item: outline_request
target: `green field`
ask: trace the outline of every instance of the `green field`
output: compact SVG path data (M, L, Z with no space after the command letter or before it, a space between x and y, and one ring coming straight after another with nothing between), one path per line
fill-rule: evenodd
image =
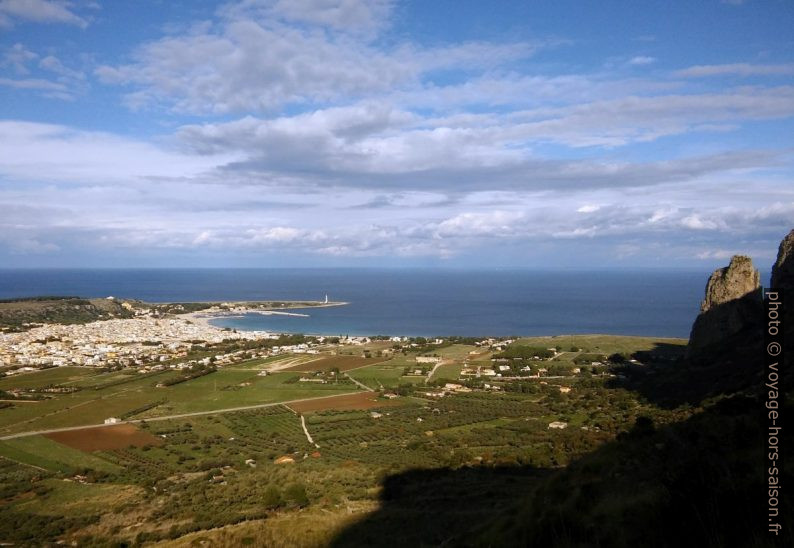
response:
M165 400L162 404L134 415L129 418L142 418L263 404L357 391L357 387L351 383L327 384L287 382L298 377L297 373L278 373L263 377L257 376L257 371L233 368L225 369L181 383L165 387L156 387L162 381L179 376L177 371L169 371L149 376L117 372L101 373L81 368L59 368L28 374L17 378L21 383L11 384L16 379L4 379L8 387L36 387L67 382L80 387L80 391L67 394L52 394L51 398L31 403L20 403L0 411L0 435L73 426L100 424L108 417L119 417L146 406Z
M61 385L65 386L78 385L82 382L90 382L90 379L100 374L98 370L94 368L82 367L74 367L69 366L65 367L51 368L29 373L23 373L0 379L0 390L7 390L11 388L29 389L45 387L51 385Z
M156 389L157 393L168 399L167 403L144 413L135 418L146 418L165 415L216 410L220 409L263 404L313 397L327 396L358 391L358 387L351 383L329 384L302 383L298 382L292 383L286 382L300 376L300 373L288 372L276 373L263 377L249 371L228 369L223 369L214 373L173 386Z
M409 383L413 384L422 383L426 380L424 376L403 376L405 366L401 365L393 366L389 361L389 365L383 364L378 364L357 369L350 372L350 374L353 378L374 389L395 387L401 384Z
M429 352L430 355L436 354L445 359L463 360L474 356L469 353L473 351L479 354L485 351L475 346L471 345L454 344L454 345Z
M41 436L33 436L3 441L0 441L0 456L16 461L29 464L55 472L70 472L87 468L108 472L119 472L122 468L104 460L66 446Z
M403 376L405 367L416 367L415 352L388 360L349 371L353 378L375 389L399 389L400 397L367 410L324 409L304 412L310 443L302 427L300 415L278 402L362 391L349 381L333 384L297 382L304 373L285 371L259 376L261 369L309 357L280 356L233 365L181 383L159 388L157 384L184 374L173 370L149 376L123 372L101 373L86 369L64 368L20 377L28 387L52 384L79 386L78 392L0 410L0 433L24 432L71 425L96 424L154 403L131 417L152 419L136 425L157 438L138 447L122 442L112 448L88 453L66 447L39 435L0 441L0 486L4 494L4 520L0 520L0 540L35 545L41 539L99 545L168 543L172 545L256 545L257 539L273 539L273 545L327 545L340 528L377 510L387 478L440 470L465 477L451 481L418 478L405 496L426 505L396 520L434 519L438 505L463 505L455 523L435 529L463 530L479 519L495 519L528 491L523 474L558 470L633 429L639 416L652 416L658 429L692 411L661 408L612 383L611 377L584 375L544 383L496 381L501 391L484 390L473 384L472 392L429 397L424 376ZM573 345L602 353L681 347L679 341L621 337L579 336L571 338L527 338L520 343L536 346ZM439 351L451 362L437 368L434 379L456 379L473 346L455 345ZM488 492L493 503L471 507L462 503L469 492ZM215 414L211 411L272 403L277 405ZM567 351L556 364L566 364L580 353ZM548 428L554 420L569 424L562 430ZM558 390L562 381L574 389L565 395ZM208 412L176 418L168 416Z
M460 373L464 365L456 363L457 364L442 365L437 368L431 380L446 379L456 380L460 377Z
M586 352L610 354L615 353L630 353L643 350L652 350L669 345L682 348L686 346L688 339L670 338L641 337L606 335L562 335L551 337L536 337L519 339L513 344L548 348L561 347L563 352L568 353L572 347L576 347Z

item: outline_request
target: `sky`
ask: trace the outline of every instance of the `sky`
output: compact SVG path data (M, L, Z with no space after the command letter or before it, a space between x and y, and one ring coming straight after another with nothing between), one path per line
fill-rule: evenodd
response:
M716 268L736 253L747 254L768 271L780 241L794 224L794 4L789 0L614 1L577 0L533 1L245 0L234 2L159 0L120 1L0 0L0 268L61 267L260 267L645 268Z

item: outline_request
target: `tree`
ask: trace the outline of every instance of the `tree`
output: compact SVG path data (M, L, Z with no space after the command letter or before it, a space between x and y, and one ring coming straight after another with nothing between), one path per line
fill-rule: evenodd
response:
M299 483L293 483L286 487L284 494L284 498L291 502L293 504L299 507L303 507L309 505L309 500L304 486Z
M263 496L263 503L266 509L274 509L279 507L283 504L283 500L280 492L278 488L274 485L269 485L266 489Z

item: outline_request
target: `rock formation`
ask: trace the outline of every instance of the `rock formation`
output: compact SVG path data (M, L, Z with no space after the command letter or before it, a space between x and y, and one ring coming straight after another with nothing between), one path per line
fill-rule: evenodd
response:
M770 287L775 288L794 290L794 229L781 241L776 262L772 268L771 282ZM794 295L789 294L788 299L794 298Z
M760 288L760 275L749 257L737 255L732 258L728 267L716 270L711 276L706 287L705 298L701 304L701 311L692 328L688 350L688 356L693 357L716 347L741 333L756 330L760 324L762 312L762 304Z
M777 259L772 268L770 287L782 292L783 306L783 333L786 341L794 340L794 229L782 241L779 247ZM794 362L794 349L789 348L785 355L787 368L791 368L791 363Z
M757 291L760 287L760 276L759 271L755 269L750 258L745 256L736 255L732 257L729 266L715 271L711 276L707 284L705 298L701 304L701 313L707 312L729 302L739 299L752 292Z

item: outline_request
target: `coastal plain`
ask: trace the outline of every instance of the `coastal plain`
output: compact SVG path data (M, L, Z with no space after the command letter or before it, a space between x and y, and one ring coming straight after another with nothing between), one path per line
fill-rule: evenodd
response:
M526 475L526 466L556 469L631 428L638 415L651 415L660 424L680 418L680 412L660 409L619 386L619 367L650 368L681 358L686 340L594 335L508 339L373 337L313 337L225 332L186 313L158 318L127 318L101 322L144 322L191 338L157 346L142 340L158 340L151 333L137 341L143 355L155 357L142 366L123 366L123 343L104 340L115 363L35 368L7 367L0 389L9 396L0 412L0 481L5 492L2 538L20 541L43 537L88 545L114 542L183 546L198 544L312 546L330 544L348 528L377 514L385 491L384 478L414 470L455 469L506 470L486 480L499 487L499 496L480 512L481 519L493 519L519 495L517 482ZM27 336L62 350L92 325L48 326L45 338L30 329ZM468 527L467 512L450 511L443 524L455 530ZM430 534L424 517L416 535Z

